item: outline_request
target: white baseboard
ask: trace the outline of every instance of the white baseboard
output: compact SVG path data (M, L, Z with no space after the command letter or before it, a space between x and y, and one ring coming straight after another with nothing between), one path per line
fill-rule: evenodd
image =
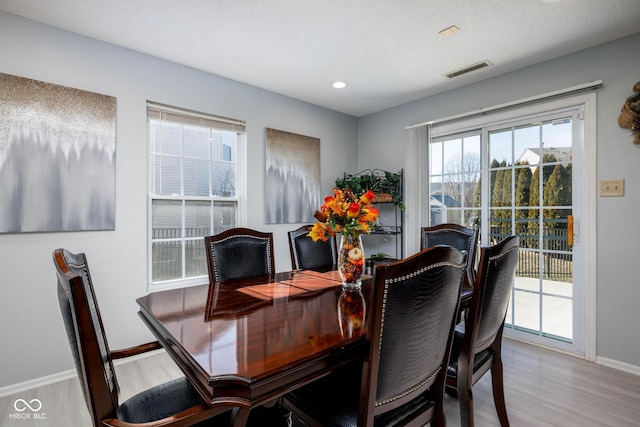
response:
M50 375L2 387L0 387L0 398L49 385L59 382L75 378L77 378L77 371L74 369L64 371ZM158 354L165 351L160 349L129 357L125 359L118 360L114 360L114 366L118 366Z
M15 394L21 393L25 391L37 388L74 378L77 378L77 373L75 369L72 369L54 374L14 384L0 388L0 398Z
M637 366L629 364L612 359L601 357L596 357L596 363L605 366L640 376L640 366Z
M640 376L640 366L632 365L612 359L601 357L595 357L597 358L592 362L599 365L610 367L625 372ZM551 347L536 343L533 343L517 337L507 336L503 336L503 338L521 342L554 351L560 352L564 354L586 360L583 356L556 348Z

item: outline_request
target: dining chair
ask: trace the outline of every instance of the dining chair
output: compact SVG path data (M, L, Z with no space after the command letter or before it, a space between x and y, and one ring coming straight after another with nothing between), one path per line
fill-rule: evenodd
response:
M336 240L334 236L329 237L327 241L323 241L319 240L315 242L307 235L313 225L303 225L297 229L288 232L288 236L292 267L295 270L315 270L324 271L335 270L337 267L337 247Z
M205 245L210 283L212 284L225 282L237 279L244 279L271 275L275 273L275 268L273 244L273 234L245 228L232 228L215 235L205 237Z
M156 341L121 350L111 351L108 344L92 282L85 254L74 254L64 249L57 249L52 253L58 280L57 284L59 304L85 401L90 414L93 426L133 427L143 423L145 427L160 426L189 426L206 420L208 426L230 426L233 406L223 405L208 405L185 377L179 378L143 391L128 399L124 403L119 403L119 387L113 363L113 359L121 359L161 348L160 344Z
M461 279L465 266L465 255L451 247L434 247L395 263L377 266L374 274L373 295L371 317L365 320L367 327L364 360L341 367L335 372L286 394L282 399L283 406L291 411L292 421L314 427L327 426L421 426L430 422L432 426L445 426L444 388L456 313L459 301Z
M508 427L509 423L506 408L503 381L503 367L501 355L501 348L503 329L518 261L519 247L519 237L510 236L493 246L481 248L474 292L464 324L456 327L446 382L446 393L459 399L461 422L461 427L474 427L473 401L472 386L487 372L491 370L493 397L501 427Z
M465 227L461 225L452 223L446 223L428 227L421 227L421 250L438 245L448 245L467 253L467 265L463 285L463 289L472 287L475 279L475 273L476 251L478 243L478 229Z

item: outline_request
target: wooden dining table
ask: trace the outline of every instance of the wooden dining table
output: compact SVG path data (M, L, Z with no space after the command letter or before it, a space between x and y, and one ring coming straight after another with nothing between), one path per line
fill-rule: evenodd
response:
M367 310L371 296L372 276L364 276L361 291L343 291L337 271L319 272L304 270L277 273L273 276L241 280L215 285L205 285L155 292L137 299L140 317L209 405L234 405L235 425L244 425L251 409L276 402L277 398L290 391L325 375L340 366L363 357L365 353L365 335L367 327Z

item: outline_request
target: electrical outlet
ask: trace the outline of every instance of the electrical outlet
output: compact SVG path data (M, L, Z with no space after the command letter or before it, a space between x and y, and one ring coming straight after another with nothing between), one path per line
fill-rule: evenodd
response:
M600 180L600 197L620 197L624 196L624 179L620 179L616 180Z

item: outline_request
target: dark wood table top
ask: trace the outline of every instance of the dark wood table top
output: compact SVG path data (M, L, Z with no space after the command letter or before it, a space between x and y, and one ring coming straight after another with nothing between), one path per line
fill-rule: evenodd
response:
M212 404L234 404L246 409L272 401L284 393L326 374L339 365L363 356L366 327L366 309L372 281L371 276L365 276L361 293L343 293L337 271L322 273L307 271L276 273L273 277L230 282L216 287L208 285L156 292L138 299L141 317L169 354L208 402Z

